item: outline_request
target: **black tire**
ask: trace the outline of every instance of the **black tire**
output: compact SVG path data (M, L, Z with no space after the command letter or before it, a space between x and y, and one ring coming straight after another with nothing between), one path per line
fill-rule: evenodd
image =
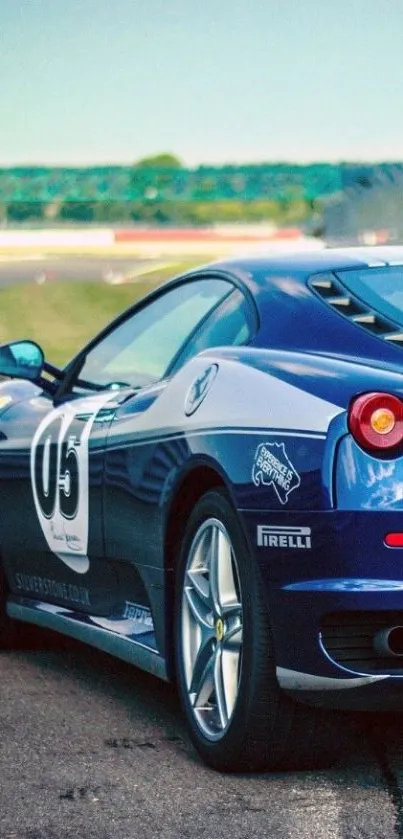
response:
M229 772L313 768L328 761L323 750L324 743L319 731L323 724L328 728L330 714L295 703L280 689L276 677L274 653L267 608L263 600L261 581L236 514L224 490L214 490L205 494L197 504L188 522L182 542L176 581L175 647L178 688L191 740L204 761L214 769ZM204 682L193 676L203 671L197 653L198 625L188 599L204 608L205 604L199 596L200 581L193 589L193 579L201 580L203 573L200 567L209 563L200 559L209 539L208 528L214 529L213 521L220 522L231 543L232 577L242 605L242 627L237 634L242 636L238 673L238 688L234 689L235 680L230 681L230 701L237 694L228 721L220 733L221 718L219 712L218 687L224 685L224 675L221 682L210 676L206 681L207 686L199 691L200 705L194 688ZM225 635L217 618L211 625L218 625L216 642L213 638L202 646L207 650L204 661L216 655L220 641L225 648ZM212 672L213 665L206 665L204 672ZM216 686L211 690L212 680ZM225 540L225 535L216 537ZM203 631L206 624L203 616ZM192 620L196 628L194 634ZM187 571L188 562L191 573Z

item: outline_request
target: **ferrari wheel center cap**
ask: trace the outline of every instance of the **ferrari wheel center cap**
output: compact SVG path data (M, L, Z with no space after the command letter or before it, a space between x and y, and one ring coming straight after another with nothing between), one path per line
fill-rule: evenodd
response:
M215 626L216 632L216 637L218 641L222 641L222 640L224 636L224 625L223 620L219 618L216 622L216 628Z

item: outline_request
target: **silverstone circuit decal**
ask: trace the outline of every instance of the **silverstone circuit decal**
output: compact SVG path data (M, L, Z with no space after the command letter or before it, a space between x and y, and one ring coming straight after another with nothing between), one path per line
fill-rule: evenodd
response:
M51 411L39 425L33 439L31 451L31 479L34 501L41 528L50 550L70 568L78 573L86 573L89 568L88 550L89 482L88 441L96 415L114 396L109 392L67 403Z
M293 549L308 550L312 548L311 535L311 527L285 526L277 526L257 525L257 543L258 547L264 547L286 549Z
M299 475L287 455L284 443L275 443L267 442L259 445L256 451L252 471L252 480L257 487L261 484L273 487L278 498L282 505L286 504L290 493L300 486L301 480Z
M185 414L188 416L192 415L198 409L210 390L216 377L218 370L218 364L212 364L194 381L189 390L185 402Z

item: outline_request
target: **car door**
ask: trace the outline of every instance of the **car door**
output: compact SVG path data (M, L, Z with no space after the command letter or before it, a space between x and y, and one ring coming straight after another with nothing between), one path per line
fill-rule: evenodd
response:
M154 604L153 619L159 632L159 648L163 643L164 590L162 545L163 537L163 505L172 478L188 456L188 447L183 438L164 432L171 422L169 416L159 409L160 402L173 372L192 355L207 347L225 343L231 344L246 343L253 332L253 317L242 294L230 281L215 277L209 277L182 284L162 298L147 312L147 328L139 332L122 359L126 368L130 353L142 378L150 376L150 383L125 402L116 412L108 431L105 471L105 554L117 564L119 579L119 597L123 615L144 614L141 610ZM184 413L186 397L178 409ZM116 368L115 375L119 375L122 371Z
M236 343L246 338L242 296L228 279L213 276L185 280L156 294L90 345L77 360L56 405L47 393L35 391L31 385L25 386L31 396L10 407L3 419L0 440L0 463L2 556L12 589L20 595L46 600L104 616L120 614L127 600L142 604L148 600L143 578L138 574L138 564L152 569L161 565L158 538L150 541L149 534L159 527L158 502L161 490L160 479L184 452L178 452L176 443L163 450L161 465L157 466L162 448L154 445L153 469L149 470L150 452L148 447L132 448L136 440L136 421L157 400L165 388L167 371L178 367L190 354L195 352L218 343ZM228 331L229 317L232 323L231 336Z
M79 396L74 390L67 394L61 404L55 404L49 394L39 391L26 383L27 398L12 404L2 419L0 441L0 476L1 498L0 526L2 558L11 589L22 597L47 601L92 614L109 614L113 606L113 592L117 575L112 563L104 560L102 501L102 482L107 425L110 421L116 395L110 391Z

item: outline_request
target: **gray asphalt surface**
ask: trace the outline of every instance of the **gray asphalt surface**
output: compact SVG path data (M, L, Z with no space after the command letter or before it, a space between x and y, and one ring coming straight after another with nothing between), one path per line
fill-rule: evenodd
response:
M68 641L47 650L9 652L0 654L0 839L168 839L256 839L394 839L403 837L403 800L401 786L403 779L403 724L392 717L354 718L346 727L345 752L331 771L233 776L216 774L201 763L187 739L175 689L101 653Z
M111 281L115 278L120 279L127 277L133 272L138 273L142 267L149 268L161 260L141 260L134 257L74 256L34 256L16 259L3 257L0 258L0 287L18 283L51 281L76 281L80 280L95 281Z

